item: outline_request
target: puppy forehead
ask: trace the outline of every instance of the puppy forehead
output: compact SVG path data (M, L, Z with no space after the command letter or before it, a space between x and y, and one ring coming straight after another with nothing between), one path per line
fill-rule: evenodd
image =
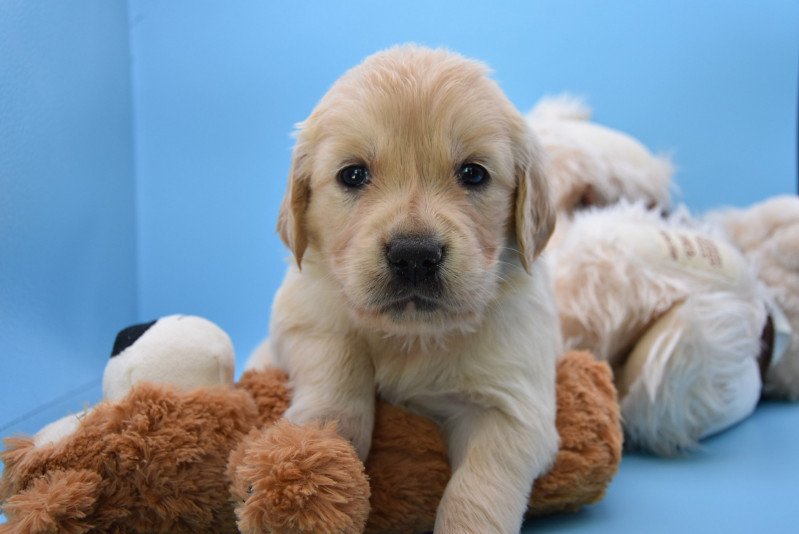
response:
M488 78L488 69L482 64L448 52L410 47L402 47L372 56L343 76L324 97L302 129L317 140L317 148L326 154L329 164L344 164L348 161L334 162L338 158L371 162L393 156L411 158L415 155L428 163L435 162L451 164L476 157L500 166L510 155L509 140L516 125L511 118L515 110L495 83Z

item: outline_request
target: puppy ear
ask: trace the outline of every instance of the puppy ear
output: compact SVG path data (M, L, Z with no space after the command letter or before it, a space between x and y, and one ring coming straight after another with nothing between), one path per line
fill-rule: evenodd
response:
M301 268L302 259L307 246L307 234L305 226L305 215L310 199L310 176L308 172L308 158L299 140L293 154L291 167L288 178L287 190L281 204L278 217L277 229L282 240L294 255L298 268Z
M544 248L553 232L556 218L550 185L544 173L541 158L541 150L530 132L525 127L524 134L519 136L516 148L516 166L517 182L515 204L515 232L523 266L530 273L535 259Z

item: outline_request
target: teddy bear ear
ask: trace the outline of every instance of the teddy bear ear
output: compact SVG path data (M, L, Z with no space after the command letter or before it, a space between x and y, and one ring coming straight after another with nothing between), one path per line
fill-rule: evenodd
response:
M133 325L123 329L116 336L112 349L111 358L116 356L132 345L158 321L154 319L154 321Z

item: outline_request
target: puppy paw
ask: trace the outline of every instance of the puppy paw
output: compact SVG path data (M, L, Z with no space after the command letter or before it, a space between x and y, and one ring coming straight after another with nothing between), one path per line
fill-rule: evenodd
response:
M353 445L361 461L366 461L371 445L374 420L373 409L366 407L357 410L349 409L328 409L324 410L304 408L301 404L294 404L285 412L285 418L296 425L317 424L335 424L335 428L338 434Z

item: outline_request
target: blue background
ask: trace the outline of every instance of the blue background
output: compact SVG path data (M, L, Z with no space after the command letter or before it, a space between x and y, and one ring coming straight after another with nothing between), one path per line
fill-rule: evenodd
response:
M30 431L100 398L99 382L115 332L127 324L177 312L205 315L230 332L241 362L266 332L271 299L281 279L286 254L273 229L289 163L292 124L306 117L320 96L340 74L374 51L403 41L442 45L487 62L512 101L525 112L541 95L567 90L586 97L599 121L633 134L654 150L673 155L683 200L699 211L724 205L743 205L796 188L797 73L799 69L799 3L793 0L737 1L460 1L344 2L320 1L50 1L0 0L0 418L0 435ZM799 493L779 472L799 473L793 448L799 432L759 442L761 431L773 437L799 425L796 407L768 403L754 419L708 444L708 450L665 467L660 461L630 456L608 499L585 515L545 525L556 530L574 524L584 528L665 512L663 525L688 522L674 508L708 499L729 509L715 524L777 526L786 515L750 514L758 479L771 486L761 492L796 497ZM740 465L759 465L742 494L734 493L730 476L750 473ZM646 511L641 515L625 516L626 508ZM710 489L700 483L714 477L718 483ZM664 495L650 494L665 485Z

